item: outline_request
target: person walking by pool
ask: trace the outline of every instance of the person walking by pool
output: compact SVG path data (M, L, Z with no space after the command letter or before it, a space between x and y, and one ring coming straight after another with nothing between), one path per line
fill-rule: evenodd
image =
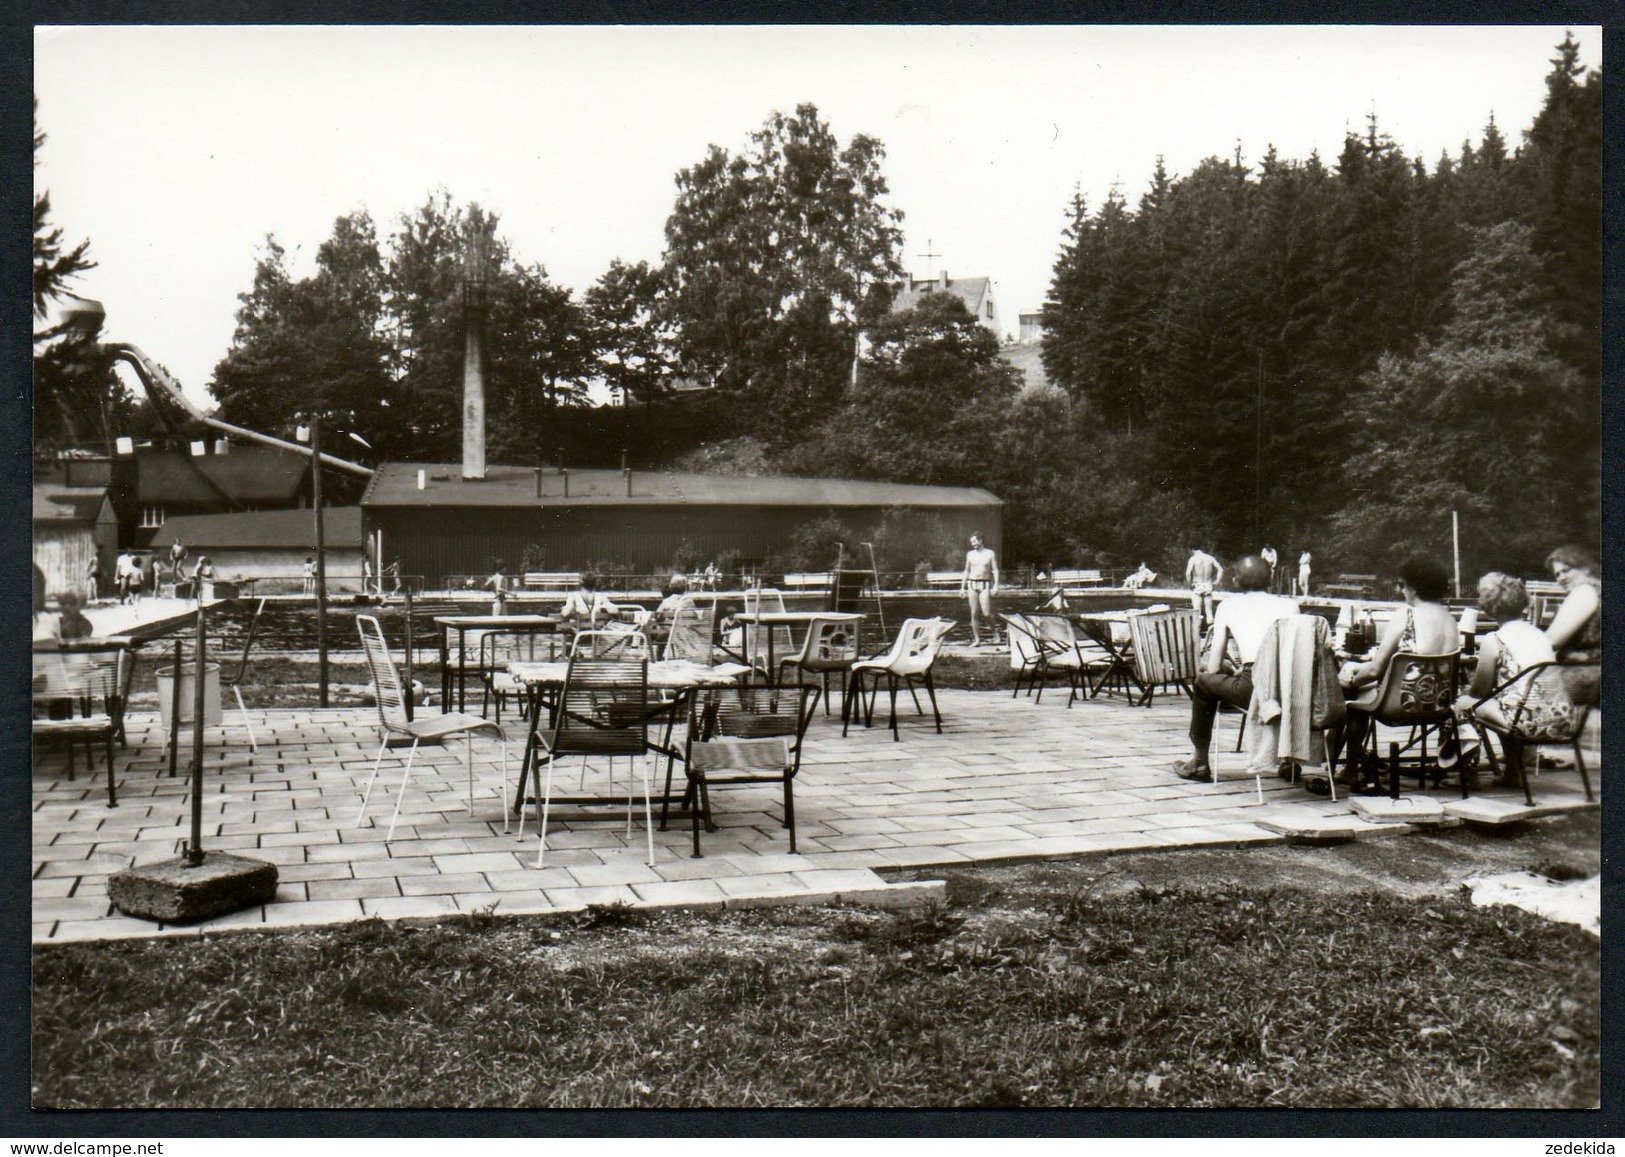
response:
M119 551L115 564L115 586L119 604L122 605L128 602L129 594L129 577L131 569L131 557L128 549Z
M100 572L99 553L93 549L89 559L86 575L87 602L93 603L100 595Z
M969 612L973 647L982 644L981 632L984 621L995 643L997 631L992 624L992 598L998 592L999 574L995 551L985 546L980 533L970 535L970 546L966 553L961 589L966 598Z
M1253 693L1252 666L1270 624L1299 613L1294 601L1267 591L1268 567L1260 557L1248 554L1235 563L1232 579L1239 593L1220 604L1215 615L1205 663L1193 682L1190 732L1193 756L1172 766L1176 775L1187 780L1211 779L1209 756L1215 720L1220 703L1227 703L1246 711Z
M1213 590L1224 574L1224 569L1217 559L1199 546L1192 550L1185 569L1186 582L1190 588L1192 608L1198 611L1201 628L1205 630L1214 619ZM1257 560L1263 566L1262 560Z
M492 592L493 601L491 611L492 615L501 615L505 613L505 603L507 595L508 580L505 571L505 560L498 559L494 565L493 572L484 583L484 587Z
M313 557L307 556L303 564L303 575L302 592L307 595L314 595L316 586L317 566Z
M215 569L210 559L206 556L200 556L193 575L193 596L200 603L214 599L214 589Z
M1270 570L1270 583L1268 589L1272 592L1278 593L1279 589L1278 564L1278 554L1273 546L1265 544L1259 553L1259 557L1267 564Z
M401 574L400 561L397 555L384 569L382 575L391 582L391 594L399 594L401 590ZM380 582L380 593L382 593L382 582Z
M1297 593L1300 597L1307 597L1309 593L1312 565L1312 553L1306 549L1300 555L1298 562Z
M131 554L128 576L128 587L131 605L138 605L142 594L146 575L147 560L141 554Z

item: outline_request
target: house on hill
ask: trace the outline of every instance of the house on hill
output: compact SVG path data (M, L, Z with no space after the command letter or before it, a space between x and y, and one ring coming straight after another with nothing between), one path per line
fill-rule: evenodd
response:
M902 312L916 307L925 295L931 293L948 293L960 298L972 316L1002 340L999 316L993 293L992 279L988 277L950 278L947 272L943 271L933 278L916 279L911 276L908 280L894 284L893 312Z

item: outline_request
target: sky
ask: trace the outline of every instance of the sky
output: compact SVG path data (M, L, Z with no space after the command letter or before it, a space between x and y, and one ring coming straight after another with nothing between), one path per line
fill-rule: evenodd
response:
M991 276L1004 330L1044 301L1074 188L1096 207L1115 185L1134 204L1161 156L1174 177L1214 154L1256 163L1273 143L1283 158L1336 160L1346 131L1363 132L1369 114L1408 154L1430 164L1478 140L1492 115L1513 147L1538 111L1562 26L1075 26L477 27L57 27L36 29L34 86L44 143L34 174L69 242L87 238L96 267L71 287L106 306L105 340L131 342L168 367L196 401L208 405L207 381L230 345L236 312L268 233L292 254L295 276L308 275L336 217L364 207L383 236L438 189L496 212L515 257L581 295L615 260L660 262L676 172L701 160L712 143L737 154L772 111L812 102L843 144L861 132L883 141L890 204L904 212L904 265L917 275ZM1601 67L1601 30L1576 26L1583 64Z

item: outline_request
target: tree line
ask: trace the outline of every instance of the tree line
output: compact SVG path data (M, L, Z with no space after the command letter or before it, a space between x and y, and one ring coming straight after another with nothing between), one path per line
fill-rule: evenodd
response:
M861 133L843 144L810 103L769 117L736 153L717 147L677 175L662 262L614 263L579 298L511 249L494 211L438 191L383 232L365 209L338 217L309 277L294 278L286 249L267 236L240 304L233 342L209 382L225 420L271 430L312 409L337 414L373 448L362 458L454 459L458 453L466 285L473 273L485 323L488 458L495 462L612 464L623 449L648 467L735 438L750 442L761 470L986 487L1004 499L1005 554L1014 562L1174 568L1192 544L1232 554L1270 542L1352 571L1381 568L1412 549L1445 551L1454 510L1469 561L1530 567L1556 538L1594 538L1598 522L1601 259L1600 82L1568 36L1556 51L1543 108L1514 150L1491 119L1478 141L1426 165L1369 122L1334 159L1210 157L1181 177L1158 165L1134 205L1115 189L1095 208L1072 196L1046 305L1042 357L1051 388L1026 389L990 334L950 295L927 295L916 309L890 311L901 267L901 212L887 203L883 144ZM832 518L804 529L809 559L849 533ZM626 407L588 406L589 381L619 390ZM40 299L42 209L36 200L36 304ZM62 415L85 413L83 399L60 389Z

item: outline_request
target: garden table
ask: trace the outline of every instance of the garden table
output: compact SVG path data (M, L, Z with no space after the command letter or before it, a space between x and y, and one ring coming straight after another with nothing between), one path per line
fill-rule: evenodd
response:
M861 624L867 617L864 613L854 612L824 611L794 611L742 612L734 614L735 621L749 627L766 627L766 669L763 674L770 685L777 679L777 668L775 664L775 627L804 627L816 619L858 624L861 633ZM756 648L747 642L745 653L747 657L754 656Z
M649 663L647 669L647 688L652 691L668 691L674 693L671 702L651 705L650 718L660 714L668 719L665 737L658 743L651 742L650 747L671 761L683 758L682 752L670 743L671 726L679 716L685 714L693 696L703 689L733 686L752 669L736 662L709 666L685 660L663 660ZM510 662L507 670L527 688L527 741L512 813L519 815L524 807L526 786L535 772L537 787L540 783L535 737L542 724L541 712L552 697L548 693L562 690L568 675L569 662L564 660L540 662ZM624 801L624 797L578 796L574 797L555 797L555 804L574 805L611 804Z
M466 705L466 636L469 631L478 631L517 634L550 634L556 631L559 620L558 616L536 615L444 615L433 619L439 630L439 654L441 673L441 703L443 712L451 710L452 665L450 661L449 637L454 630L457 634L456 663L457 685L457 710L462 712Z

